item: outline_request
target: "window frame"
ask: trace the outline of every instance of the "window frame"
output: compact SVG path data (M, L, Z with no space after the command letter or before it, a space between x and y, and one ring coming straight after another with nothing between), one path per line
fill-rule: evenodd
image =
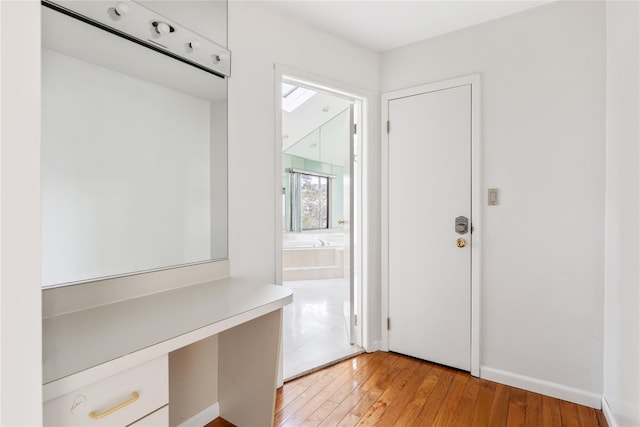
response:
M323 230L327 230L331 228L331 207L332 185L332 179L328 176L319 174L315 174L311 172L298 172L300 181L305 176L326 180L326 201L325 205L326 215L325 227L305 228L304 223L304 201L302 197L300 197L300 207L301 219L300 223L302 232L306 231ZM302 191L302 183L301 181L300 188Z
M290 180L291 184L289 194L290 217L286 226L288 232L302 232L318 230L328 230L332 228L332 205L333 187L336 176L332 174L296 168L290 168L286 170L290 175ZM327 179L327 204L326 202L327 218L326 227L320 228L304 228L302 222L302 199L301 188L299 196L295 194L302 185L301 178L302 174ZM299 221L295 218L296 214L296 202L299 203L300 212ZM293 183L297 180L298 184Z

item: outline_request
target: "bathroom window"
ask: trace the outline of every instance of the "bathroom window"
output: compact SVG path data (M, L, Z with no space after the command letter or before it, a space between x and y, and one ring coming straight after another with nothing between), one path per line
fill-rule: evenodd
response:
M328 228L329 196L329 178L325 177L307 174L300 174L301 194L301 204L302 230L324 229Z

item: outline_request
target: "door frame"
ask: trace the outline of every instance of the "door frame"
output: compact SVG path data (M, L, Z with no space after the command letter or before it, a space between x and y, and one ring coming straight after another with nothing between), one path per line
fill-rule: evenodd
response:
M281 176L282 164L282 106L281 87L283 80L295 81L306 87L313 88L341 97L359 102L360 106L359 116L361 121L358 125L358 130L360 145L358 149L358 162L360 169L359 177L360 181L360 194L358 222L359 240L356 244L359 246L359 259L354 260L354 266L359 266L360 293L359 297L361 310L358 322L360 329L360 344L367 352L376 350L371 331L377 329L377 325L371 325L371 312L372 308L369 302L371 295L376 293L374 289L370 289L371 277L370 269L375 267L370 264L369 238L371 199L370 186L371 168L370 170L372 124L369 119L370 107L376 98L374 94L356 87L284 65L274 64L275 130L275 179L274 184L275 214L275 283L282 286L282 208L281 204L282 190L282 180ZM281 352L278 385L282 384L282 354Z
M471 177L472 181L471 192L471 219L472 227L471 264L471 353L470 358L471 375L480 377L480 369L481 275L482 235L482 209L483 205L482 178L481 114L481 74L473 74L456 78L439 81L404 89L382 93L381 98L381 207L381 326L382 350L389 351L389 333L387 327L387 319L389 315L389 156L389 135L387 131L387 125L389 104L390 100L466 85L471 85Z

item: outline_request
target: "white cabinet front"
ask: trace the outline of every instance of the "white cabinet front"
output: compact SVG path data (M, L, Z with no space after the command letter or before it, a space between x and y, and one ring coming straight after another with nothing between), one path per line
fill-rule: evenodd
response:
M168 357L165 355L158 358L121 372L103 380L93 383L74 391L45 402L44 407L44 426L127 426L168 404Z
M128 427L154 427L169 426L169 410L167 405L153 413L148 415L132 424Z

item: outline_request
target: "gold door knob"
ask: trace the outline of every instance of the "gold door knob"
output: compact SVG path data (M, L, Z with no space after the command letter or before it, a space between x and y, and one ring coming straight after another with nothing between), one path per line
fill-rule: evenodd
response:
M466 246L466 242L464 238L459 238L456 240L457 246L457 247L462 248Z
M349 221L347 221L343 219L339 220L338 219L338 224L340 225L344 225Z

